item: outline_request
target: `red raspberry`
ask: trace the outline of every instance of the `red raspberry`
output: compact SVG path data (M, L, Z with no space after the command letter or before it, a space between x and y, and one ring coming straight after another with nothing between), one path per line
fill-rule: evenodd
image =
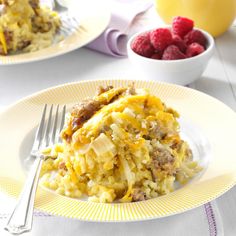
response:
M151 31L150 35L150 39L151 43L156 50L158 51L162 51L168 46L172 43L172 35L169 29L165 28L159 28L152 31Z
M205 51L204 47L201 45L197 43L193 43L191 44L187 47L186 54L187 57L192 57L200 54Z
M178 47L174 45L171 45L167 47L164 52L162 58L162 60L172 60L185 59L186 57L179 49Z
M171 36L173 37L173 42L172 44L177 46L180 50L181 52L185 53L187 47L183 40L180 36L176 35Z
M207 41L203 33L199 30L191 30L189 33L184 36L184 42L188 45L189 45L195 42L200 44L201 45L205 48L206 48L206 45Z
M154 53L151 57L153 59L161 60L162 56L162 52L158 52Z
M138 54L145 57L151 57L154 53L154 49L150 42L150 33L148 32L149 33L144 33L137 36L133 41L131 45L132 50Z
M174 18L172 22L172 27L173 33L183 38L187 33L193 29L194 23L192 20L184 17L183 17L178 16Z

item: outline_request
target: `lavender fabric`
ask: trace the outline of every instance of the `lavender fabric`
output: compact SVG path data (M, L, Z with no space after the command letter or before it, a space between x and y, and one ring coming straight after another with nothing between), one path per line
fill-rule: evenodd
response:
M137 17L139 15L146 12L153 4L152 1L144 0L111 0L111 17L110 22L108 26L105 30L99 37L86 46L89 48L109 55L119 57L123 57L127 55L126 49L126 45L128 38L129 31Z

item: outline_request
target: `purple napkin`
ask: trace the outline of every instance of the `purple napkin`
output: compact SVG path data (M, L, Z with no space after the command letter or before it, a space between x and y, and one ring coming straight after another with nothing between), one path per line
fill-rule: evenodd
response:
M145 12L153 5L152 1L146 0L111 0L111 17L110 22L108 26L104 32L96 39L94 41L87 45L88 48L110 55L118 57L123 57L127 55L126 49L126 45L128 38L129 32L132 27L133 23L139 18L137 16Z

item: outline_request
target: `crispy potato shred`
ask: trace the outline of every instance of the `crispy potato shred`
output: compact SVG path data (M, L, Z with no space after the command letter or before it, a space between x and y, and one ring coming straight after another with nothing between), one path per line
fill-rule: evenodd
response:
M88 196L89 201L108 203L116 201L121 202L128 202L139 201L154 198L172 192L175 188L175 183L185 184L201 170L197 162L193 161L192 152L188 144L181 139L179 132L178 113L164 104L158 97L150 94L147 89L135 89L132 85L128 87L113 88L111 85L106 88L99 87L97 95L90 99L83 100L72 108L71 112L66 115L66 123L61 135L63 142L45 150L46 154L52 157L44 162L41 181L44 186L54 189L57 193L71 197L78 198Z

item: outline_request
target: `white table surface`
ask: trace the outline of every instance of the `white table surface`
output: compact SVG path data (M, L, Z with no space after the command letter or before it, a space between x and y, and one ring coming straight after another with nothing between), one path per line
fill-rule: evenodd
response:
M81 80L109 78L140 78L132 66L127 58L123 59L118 59L95 52L85 48L83 48L62 56L48 60L29 64L0 67L0 108L5 107L28 95L43 89L60 84ZM236 111L236 27L232 27L229 31L222 36L216 39L216 50L214 56L211 60L205 72L198 81L190 86L204 92L217 98ZM224 228L226 236L236 235L236 199L232 199L233 191L236 197L236 187L219 198L217 202L223 221Z

